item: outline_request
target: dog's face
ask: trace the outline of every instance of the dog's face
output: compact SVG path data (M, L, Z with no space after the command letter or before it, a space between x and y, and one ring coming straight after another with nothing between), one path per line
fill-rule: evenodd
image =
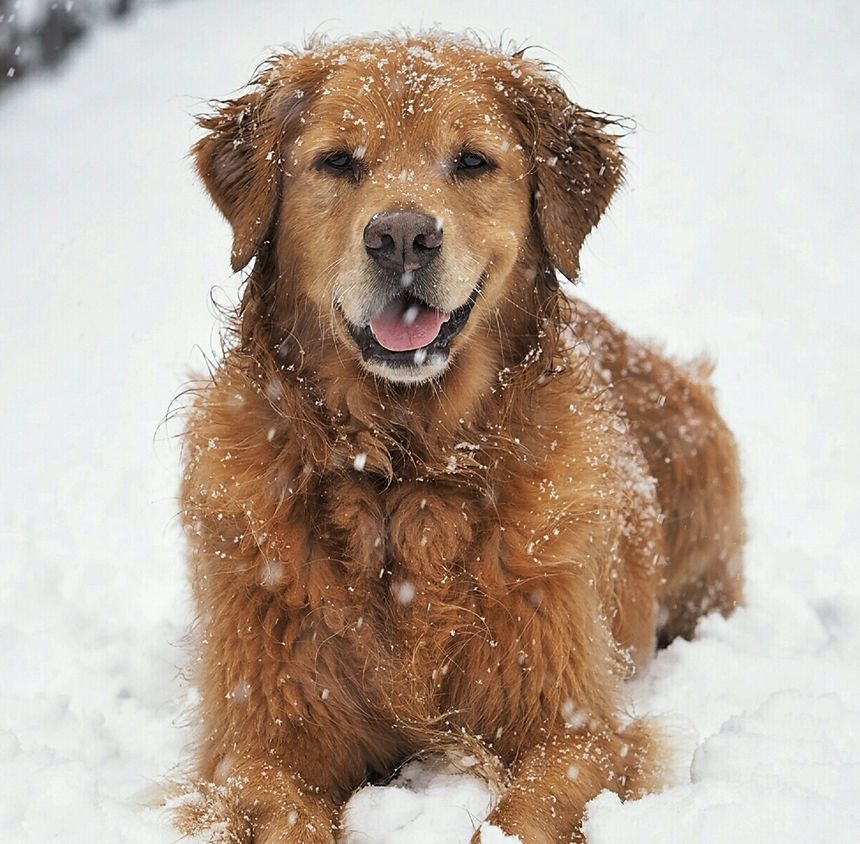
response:
M513 286L534 283L536 267L513 271L535 238L555 265L571 278L578 272L578 247L608 202L618 180L620 163L613 138L603 132L604 121L572 105L542 67L517 56L500 55L448 37L390 38L373 41L358 40L277 58L258 80L256 92L224 105L215 117L201 121L211 132L196 146L199 168L214 198L234 227L234 268L243 266L264 247L272 250L278 262L273 299L280 314L298 306L314 311L319 331L329 332L342 353L355 355L369 372L392 382L419 383L442 375L453 355L468 354L469 338L483 326L501 321L506 308L525 306Z
M341 342L360 351L365 366L384 378L401 381L426 380L446 368L451 350L465 344L474 325L497 307L529 225L531 188L521 139L500 107L489 79L458 79L439 85L444 68L432 57L406 55L380 65L378 54L334 67L324 92L305 115L307 127L287 153L287 166L293 175L281 208L282 218L296 223L282 228L278 248L293 256L308 299L323 311L331 310L331 323Z

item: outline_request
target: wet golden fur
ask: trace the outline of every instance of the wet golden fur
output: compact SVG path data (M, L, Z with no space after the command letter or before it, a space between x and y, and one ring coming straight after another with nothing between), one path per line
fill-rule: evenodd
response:
M187 429L183 500L195 600L201 738L195 762L200 792L183 807L184 830L211 829L215 841L325 843L335 838L340 806L361 783L388 775L414 754L467 750L501 762L507 787L490 820L527 844L577 841L584 804L605 787L629 798L659 784L659 752L647 722L626 718L622 681L649 660L657 640L690 635L702 612L730 612L740 598L743 533L738 465L731 435L717 413L703 367L681 367L624 334L588 307L559 294L554 269L575 280L580 247L619 184L622 163L613 121L570 103L547 67L447 35L359 39L276 56L244 96L219 104L194 152L203 181L234 230L233 267L255 260L237 319L235 341L196 396ZM445 220L445 257L438 285L454 307L482 275L481 296L443 374L425 383L397 385L367 371L339 313L363 295L361 232L371 214L390 208L417 208ZM496 170L482 179L456 179L439 161L477 143L495 159ZM333 148L361 149L361 172L346 182L321 173L314 161Z

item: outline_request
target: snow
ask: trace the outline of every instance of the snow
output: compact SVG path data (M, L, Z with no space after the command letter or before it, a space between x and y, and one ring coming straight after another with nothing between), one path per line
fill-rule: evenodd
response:
M481 833L481 844L523 844L519 837L505 834L500 828L486 822L480 825Z
M368 786L358 792L350 802L343 820L343 844L402 844L406 842L420 842L424 844L446 844L461 839L467 843L473 830L495 805L496 797L484 780L462 773L463 766L454 766L442 758L406 764L394 781L387 786Z
M175 842L164 813L148 807L193 736L184 714L195 693L182 679L184 630L190 614L177 519L177 424L161 421L188 374L218 342L209 288L220 302L234 295L228 231L194 179L186 153L195 136L190 115L235 90L278 40L298 41L322 21L331 34L386 29L396 22L485 30L490 20L519 38L546 46L584 105L635 116L640 128L628 141L628 185L584 250L584 296L636 334L662 338L671 352L714 355L720 403L740 442L747 481L749 600L732 619L707 618L693 642L675 642L632 687L636 712L661 714L671 727L674 786L625 806L606 793L591 803L586 828L589 844L677 840L699 844L779 844L857 841L860 824L860 623L858 445L855 420L860 417L857 170L860 7L852 3L624 4L548 4L515 12L485 0L464 4L400 4L397 20L382 0L349 7L321 0L307 10L270 0L254 4L189 1L146 9L130 27L95 31L56 78L32 78L11 89L1 103L3 165L0 169L0 277L2 281L0 534L5 553L0 576L0 842ZM467 842L493 799L481 780L428 761L409 765L391 786L365 788L354 797L347 812L349 842Z
M763 704L728 720L696 750L691 767L691 783L623 807L615 794L605 793L591 802L586 829L588 840L616 844L632 840L648 844L666 841L666 830L671 830L674 841L719 842L728 840L728 834L741 841L824 841L848 844L856 842L860 819L857 795L860 791L860 713L848 707L838 695L820 695L784 690L769 696Z

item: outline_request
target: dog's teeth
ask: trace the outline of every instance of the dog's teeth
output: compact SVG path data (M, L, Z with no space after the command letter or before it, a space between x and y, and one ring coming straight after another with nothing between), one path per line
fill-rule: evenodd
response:
M420 306L413 304L407 308L403 315L403 322L407 325L412 325L417 318L420 312Z
M414 352L413 360L416 365L423 365L427 357L427 353L426 349L420 348Z

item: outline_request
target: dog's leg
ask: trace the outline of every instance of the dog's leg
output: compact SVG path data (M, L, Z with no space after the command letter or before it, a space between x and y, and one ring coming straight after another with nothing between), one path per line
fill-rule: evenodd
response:
M310 784L302 770L309 766L291 762L290 758L314 760L306 748L298 746L295 754L252 752L243 755L229 754L222 757L209 781L198 783L194 797L183 800L179 808L178 826L184 833L200 835L209 834L211 844L334 844L337 811L343 796L337 788Z
M514 766L512 784L488 819L488 823L517 838L524 844L565 844L584 841L580 831L585 805L605 788L615 792L625 799L645 793L659 780L656 745L645 722L639 720L622 731L594 723L577 729L562 726L546 730L546 737L524 752ZM480 844L483 838L478 830L471 844Z

